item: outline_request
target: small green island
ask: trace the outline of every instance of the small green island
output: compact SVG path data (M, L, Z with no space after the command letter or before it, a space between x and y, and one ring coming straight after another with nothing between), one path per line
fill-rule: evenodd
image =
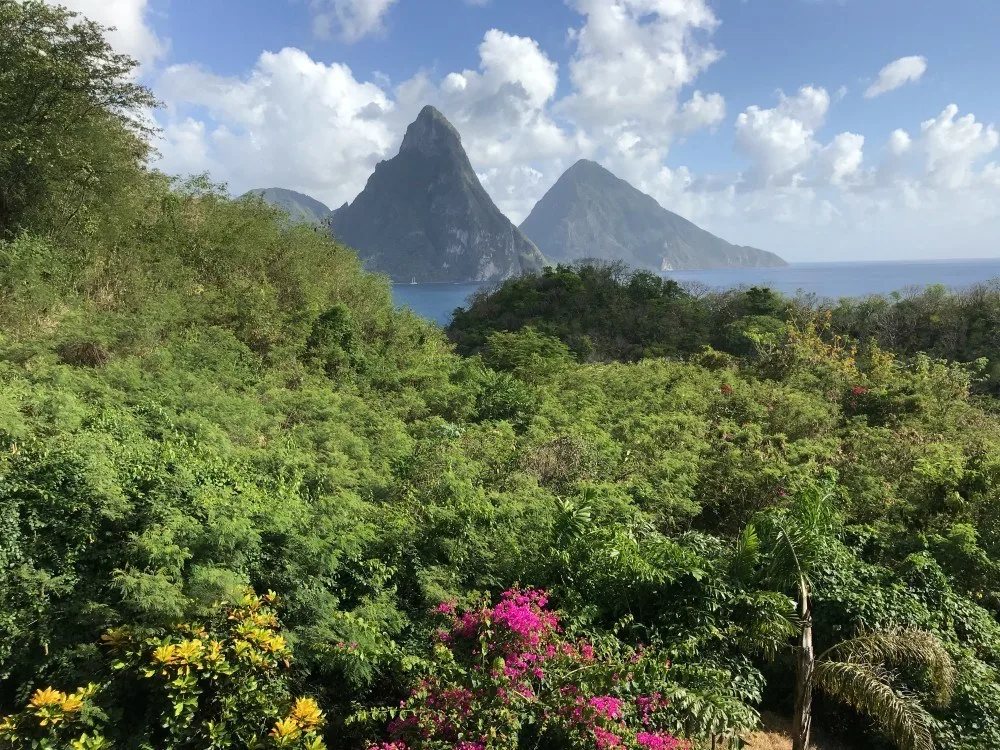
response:
M475 295L444 329L392 304L390 275L366 270L359 255L315 223L326 207L312 205L297 222L257 193L235 199L208 177L179 180L149 168L156 135L144 115L157 101L135 75L136 61L110 48L101 26L37 0L0 2L0 748L503 750L833 749L992 750L1000 743L1000 287L827 301L782 295L764 287L703 291L623 263L586 261L568 244L561 264L543 266L538 249L490 205L478 205L475 221L494 223L512 273ZM551 198L556 204L591 177L631 196L626 186L587 162ZM415 160L433 133L452 133L428 111L403 150ZM649 227L700 241L698 231L648 205ZM366 213L375 199L338 214L359 235L378 230ZM781 259L713 239L722 266L741 252L763 265ZM781 728L763 745L762 719Z

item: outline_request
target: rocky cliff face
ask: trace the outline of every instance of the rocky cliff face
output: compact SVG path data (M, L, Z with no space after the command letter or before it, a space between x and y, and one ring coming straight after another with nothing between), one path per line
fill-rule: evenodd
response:
M545 262L537 247L499 211L480 183L463 148L458 132L435 108L426 106L405 134L398 156L377 165L363 192L356 199L333 212L329 220L336 239L357 250L369 269L382 272L401 282L492 282L542 267Z
M641 192L594 162L582 160L569 169L538 203L520 227L552 262L569 262L589 258L626 261L631 266L659 270L670 270L733 267L775 267L787 265L784 260L772 253L753 248L733 245L701 229L686 219L663 208L651 197Z

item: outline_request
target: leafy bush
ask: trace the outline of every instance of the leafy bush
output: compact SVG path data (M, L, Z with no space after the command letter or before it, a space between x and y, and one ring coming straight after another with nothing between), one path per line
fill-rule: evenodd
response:
M209 625L183 623L168 632L115 628L101 638L111 657L111 676L104 685L91 684L68 694L49 687L36 690L23 711L0 722L0 743L12 748L33 747L70 747L76 750L96 750L129 743L139 736L149 746L164 748L274 747L319 750L325 747L319 733L326 719L312 698L291 700L288 669L292 655L279 629L272 593L260 598L249 592L238 605L223 607Z

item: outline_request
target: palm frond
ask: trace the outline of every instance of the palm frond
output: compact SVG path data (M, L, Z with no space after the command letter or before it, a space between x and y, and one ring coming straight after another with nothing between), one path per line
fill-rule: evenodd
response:
M840 523L840 519L832 501L834 494L832 488L824 485L811 487L797 494L792 507L792 514L796 519L799 525L808 528L816 533L825 534L832 533Z
M935 690L935 696L939 703L947 703L950 699L956 675L955 668L951 658L939 640L932 634L925 631L901 629L863 633L852 639L837 644L820 658L828 657L833 660L864 664L913 665L927 669Z
M730 563L730 574L735 581L746 582L752 577L760 561L760 540L754 525L749 523L743 530L736 542L733 554Z
M813 487L799 494L790 508L767 511L758 516L757 527L763 539L767 541L769 563L767 575L771 580L787 586L795 585L800 578L808 580L812 571L822 559L828 548L829 541L835 537L839 519L831 501L832 493L820 487Z
M917 701L910 696L897 692L889 682L889 675L883 668L869 664L851 662L823 661L816 664L814 675L814 684L825 693L873 719L901 750L933 750L934 746L930 730L929 717Z

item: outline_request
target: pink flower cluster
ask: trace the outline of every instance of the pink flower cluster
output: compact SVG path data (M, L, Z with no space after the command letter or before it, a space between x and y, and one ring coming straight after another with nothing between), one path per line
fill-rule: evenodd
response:
M589 701L589 706L594 709L597 714L609 719L618 719L622 718L622 708L623 702L621 699L609 696L592 697Z
M686 747L684 743L672 736L663 732L655 733L641 732L636 735L636 740L639 745L650 750L673 750Z
M640 722L644 727L648 727L652 723L654 713L665 709L669 702L659 693L655 693L650 696L640 696L636 698L636 706L638 718Z
M548 599L544 591L513 589L504 593L496 606L484 606L459 613L453 602L443 602L435 610L446 619L447 627L438 633L438 640L452 653L442 674L430 674L421 679L400 706L399 717L388 724L389 741L373 746L369 750L422 750L447 746L456 750L480 750L515 746L525 725L542 735L551 730L576 736L582 745L602 750L670 750L687 746L669 735L654 731L657 715L668 706L662 695L638 696L584 693L577 682L587 671L610 674L620 662L608 663L596 657L593 646L585 641L569 641L563 636L558 615L547 609ZM640 662L646 654L643 650L621 662L622 667ZM491 734L474 741L465 738L479 736L476 727L491 726ZM621 681L613 678L607 687L615 693L623 689Z

